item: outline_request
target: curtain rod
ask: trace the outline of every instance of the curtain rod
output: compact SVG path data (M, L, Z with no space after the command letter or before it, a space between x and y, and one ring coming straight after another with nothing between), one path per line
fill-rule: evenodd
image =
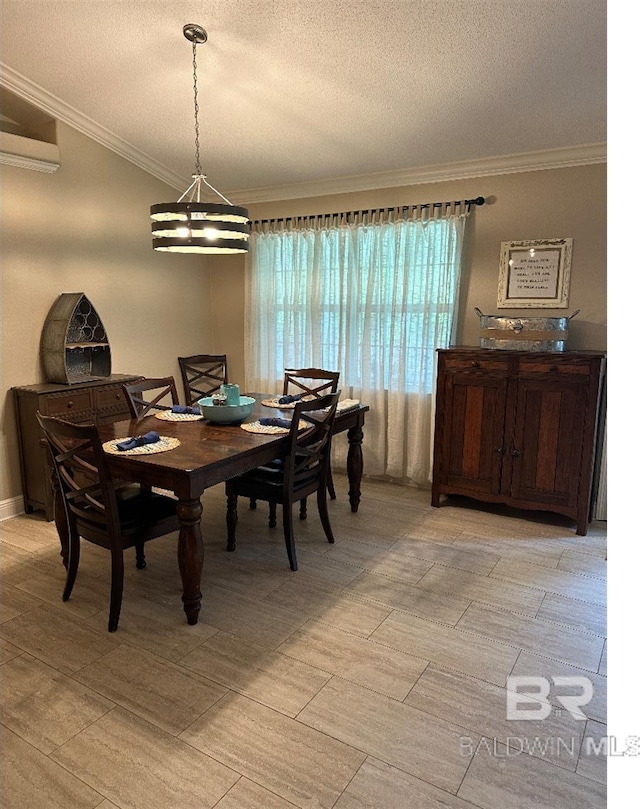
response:
M287 222L299 219L309 220L338 217L345 218L367 215L390 213L396 210L403 212L421 210L432 208L452 207L465 205L468 211L475 205L480 206L485 205L485 197L479 196L475 198L462 200L398 206L383 208L366 209L346 212L338 212L322 214L306 215L300 215L268 219L252 220L249 225Z

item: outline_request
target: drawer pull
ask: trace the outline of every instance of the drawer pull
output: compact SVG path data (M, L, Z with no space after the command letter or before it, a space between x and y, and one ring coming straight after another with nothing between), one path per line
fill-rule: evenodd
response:
M475 368L481 367L480 366L480 362L476 360L475 360L471 362L471 366Z
M497 446L499 447L494 447L494 452L499 453L503 453L504 451L504 447L502 446Z
M67 404L67 408L72 408L74 403L72 402L74 401L69 401Z
M510 454L511 454L512 457L518 457L520 456L520 452L519 450L514 448L515 449L512 449Z
M552 365L549 367L549 371L552 372L557 372L558 370L558 366L556 365Z

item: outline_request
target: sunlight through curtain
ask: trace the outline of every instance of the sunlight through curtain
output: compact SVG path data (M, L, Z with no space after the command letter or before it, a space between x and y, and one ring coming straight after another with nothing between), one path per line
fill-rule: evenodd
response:
M431 410L435 349L448 346L455 331L462 247L466 213L448 216L405 218L401 210L378 221L328 222L322 217L282 222L256 223L250 237L249 269L246 275L246 309L247 321L245 355L247 389L277 393L282 390L283 370L288 367L317 367L340 371L341 398L357 398L371 408L366 418L363 448L365 473L426 485L429 476ZM344 469L347 442L337 440L332 451L335 468Z

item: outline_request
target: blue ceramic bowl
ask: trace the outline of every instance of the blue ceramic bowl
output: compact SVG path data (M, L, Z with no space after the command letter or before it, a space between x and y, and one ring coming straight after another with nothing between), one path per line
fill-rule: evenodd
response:
M228 425L240 424L251 414L254 408L256 400L254 398L246 396L240 396L240 403L237 405L212 405L212 397L204 397L197 402L205 419L213 423Z

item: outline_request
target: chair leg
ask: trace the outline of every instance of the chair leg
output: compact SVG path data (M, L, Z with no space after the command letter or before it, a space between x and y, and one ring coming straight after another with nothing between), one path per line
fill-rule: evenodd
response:
M327 487L331 501L336 499L336 494L333 481L332 474L330 466L328 470Z
M75 530L69 529L69 542L67 566L67 576L62 598L64 602L68 601L70 597L76 578L79 564L80 548L80 541L79 536Z
M298 569L293 531L292 505L290 502L283 504L283 522L286 548L290 566L292 571L297 571Z
M299 520L307 520L307 497L300 499Z
M144 542L143 542L135 546L136 556L136 569L144 569L146 566L145 554L144 549Z
M269 520L268 524L270 528L276 527L277 523L277 504L274 502L269 502Z
M236 547L235 536L235 532L237 521L237 495L227 488L226 492L227 496L227 510L226 514L227 532L227 551L233 552Z
M328 542L333 544L335 541L330 523L327 502L327 491L325 487L320 486L317 491L317 504L322 526L328 541Z
M121 608L123 591L124 565L124 559L122 550L111 549L112 561L111 590L110 607L108 626L109 632L115 632L118 626Z
M257 506L257 502L255 498L250 498L249 507L251 510L255 510Z

